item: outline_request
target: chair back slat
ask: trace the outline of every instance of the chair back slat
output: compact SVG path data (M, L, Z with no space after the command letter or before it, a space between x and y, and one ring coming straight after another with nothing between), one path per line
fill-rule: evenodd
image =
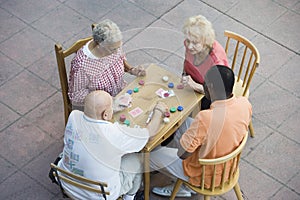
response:
M232 38L228 37L227 38L225 48L225 52L227 56L228 54L228 52L230 40Z
M231 161L230 159L231 163L231 164L229 172L228 183L230 184L232 180L234 177L235 173L237 169L236 164L235 166L236 162L236 157L234 157Z
M234 54L232 63L231 68L233 71L235 68L235 66L237 58L239 47L240 42L238 41L237 41L234 52Z
M62 181L63 181L69 184L82 189L85 190L96 193L101 194L106 198L105 196L111 194L107 191L105 191L105 188L108 187L107 183L99 181L92 180L84 177L67 171L63 169L52 163L50 164L51 168L56 172L58 171L59 173L52 173L60 180L59 183Z
M202 192L205 188L205 172L206 170L205 165L202 165L202 172L203 172L201 176L201 185L200 183L201 187Z
M69 172L59 167L52 163L51 162L51 167L56 169L58 171L64 174L66 174L66 175L75 179L79 179L78 180L92 184L98 185L100 184L106 187L107 187L107 183L103 182L97 181L92 180L79 175Z
M211 178L211 186L210 190L213 192L215 188L216 182L215 184L216 172L216 165L213 165L213 174Z
M226 178L226 173L225 173L227 169L227 163L229 162L225 162L224 165L222 173L221 184L221 189L225 188L224 187L225 182Z
M63 51L63 54L64 58L67 57L72 54L75 53L84 45L89 41L93 38L92 37L88 37L86 38L80 39L78 40L74 43L67 49Z
M250 71L246 84L247 85L243 88L245 88L243 92L243 96L246 96L247 91L249 90L250 84L251 82L256 69L257 68L256 65L258 66L258 64L254 61L251 66L249 62L249 67Z
M225 47L225 51L228 57L230 57L229 52L229 48L234 48L233 54L231 60L232 60L230 65L229 63L229 65L233 71L237 71L236 76L236 82L242 81L241 82L241 87L242 87L240 95L247 96L251 81L253 76L256 69L259 65L260 60L260 56L258 51L256 47L249 40L242 36L233 32L227 31L225 31L224 34L227 38L226 44Z
M247 46L244 50L243 56L241 62L238 72L238 76L237 81L240 81L244 67L245 58L247 54ZM245 76L244 77L245 79Z

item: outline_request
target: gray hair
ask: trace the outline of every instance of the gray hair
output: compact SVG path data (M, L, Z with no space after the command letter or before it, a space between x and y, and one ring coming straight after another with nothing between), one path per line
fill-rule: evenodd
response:
M106 19L97 24L93 29L92 33L93 33L93 40L99 44L102 42L111 43L117 42L122 40L122 34L119 28L115 23L108 19Z
M183 28L183 32L185 35L190 34L196 37L202 41L202 44L212 47L213 44L215 40L215 33L213 28L211 22L207 20L204 16L200 15L196 15L198 16L193 16L187 19L184 24Z

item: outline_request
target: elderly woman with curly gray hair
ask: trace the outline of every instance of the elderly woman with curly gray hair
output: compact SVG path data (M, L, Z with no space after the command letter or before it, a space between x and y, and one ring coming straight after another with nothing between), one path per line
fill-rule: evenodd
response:
M127 85L124 79L125 71L133 75L138 76L145 76L145 69L140 66L134 68L128 65L126 61L125 55L122 50L122 34L118 26L110 20L107 19L102 21L93 28L93 39L86 43L77 53L71 62L71 66L68 89L69 89L68 94L71 101L72 105L78 108L83 107L84 99L91 91L100 90L104 90L114 97Z

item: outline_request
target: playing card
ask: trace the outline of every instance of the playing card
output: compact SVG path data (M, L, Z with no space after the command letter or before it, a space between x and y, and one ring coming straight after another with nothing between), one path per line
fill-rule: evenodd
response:
M140 115L143 111L141 108L137 107L135 108L129 112L130 115L135 118L136 117Z
M119 105L127 107L129 106L132 100L131 96L129 95L125 95L121 97L119 103Z
M158 96L163 97L163 95L165 91L166 90L164 90L161 88L159 89L155 92Z
M155 92L159 97L164 98L175 96L175 94L173 90L167 90L169 91L164 90L161 88L159 89Z

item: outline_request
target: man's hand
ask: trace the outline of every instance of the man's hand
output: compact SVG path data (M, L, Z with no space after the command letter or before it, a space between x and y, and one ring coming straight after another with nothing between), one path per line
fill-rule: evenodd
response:
M119 96L114 98L113 101L114 99L113 105L113 109L114 113L118 112L123 110L129 106L130 106L130 105L132 101L132 96L127 93L123 94L125 95L121 95Z
M160 101L158 103L157 101L156 107L155 105L154 109L157 109L163 112L164 112L168 111L168 107L164 102Z
M139 66L131 68L129 72L131 75L140 76L145 76L146 74L146 72L143 66Z
M163 116L164 118L164 113L168 110L168 106L163 102L157 102L157 103L153 109L153 114L152 118L150 122L147 126L147 128L149 132L150 137L152 137L158 133L159 132L157 132L162 121Z

